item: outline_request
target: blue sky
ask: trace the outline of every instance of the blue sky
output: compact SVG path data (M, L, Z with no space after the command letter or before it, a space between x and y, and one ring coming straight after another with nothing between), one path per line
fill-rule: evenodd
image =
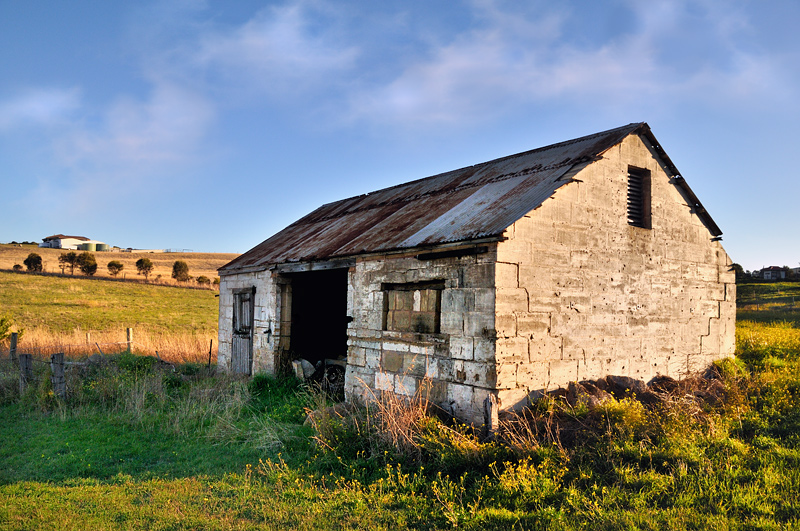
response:
M0 242L33 240L57 233L82 235L122 247L190 249L211 252L243 252L321 204L633 122L646 121L724 233L723 243L732 258L747 269L800 263L800 236L794 216L800 206L795 131L800 111L800 3L792 1L513 1L491 0L363 1L293 0L273 2L179 0L131 2L0 0L0 179L2 203Z

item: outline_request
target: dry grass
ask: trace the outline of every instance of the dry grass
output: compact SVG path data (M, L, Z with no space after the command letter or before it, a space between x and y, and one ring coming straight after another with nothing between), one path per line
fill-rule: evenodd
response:
M18 346L19 353L30 353L37 357L47 356L57 352L64 352L67 357L75 359L98 353L114 354L127 350L126 331L122 329L118 331L92 331L74 330L70 333L54 332L39 328L24 331ZM211 360L215 363L217 356L217 338L213 331L207 332L166 332L137 328L133 335L132 351L137 354L157 356L164 361L172 363L207 363L209 359L209 349L211 346ZM9 346L3 345L4 352Z
M161 281L168 284L173 282L171 278L173 263L178 260L185 261L189 267L189 273L192 277L205 276L212 280L218 276L217 269L240 255L233 253L207 253L119 252L94 252L98 267L95 277L111 277L107 268L108 262L115 260L123 263L124 268L117 278L134 279L144 279L137 271L134 263L141 258L149 258L155 267L149 279ZM6 244L0 244L0 270L11 270L15 264L22 265L26 257L33 252L42 256L44 273L62 273L58 259L60 255L69 251L58 249L40 248L32 246L17 246ZM82 276L76 267L75 276ZM68 268L65 273L70 274Z

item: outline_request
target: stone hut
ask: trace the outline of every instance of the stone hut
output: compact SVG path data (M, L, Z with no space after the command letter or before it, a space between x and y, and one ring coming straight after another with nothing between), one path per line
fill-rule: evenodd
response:
M735 282L730 259L720 244L720 230L644 122L633 124L323 205L220 269L219 367L242 373L274 373L290 367L293 359L303 358L314 364L337 364L346 369L344 383L347 400L367 400L381 392L410 396L420 393L463 420L481 423L488 403L495 412L527 405L530 396L578 381L617 374L646 381L658 375L682 377L735 352Z

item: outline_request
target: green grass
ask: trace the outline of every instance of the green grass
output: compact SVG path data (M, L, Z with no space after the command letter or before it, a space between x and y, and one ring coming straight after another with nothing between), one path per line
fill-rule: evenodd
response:
M153 330L190 332L216 330L218 315L218 301L213 291L186 289L93 279L57 277L0 272L0 315L7 314L12 316L17 324L26 329L40 328L53 332L68 333L76 329L91 330L104 330L142 327Z
M800 325L800 282L763 282L761 283L747 283L737 285L737 319L766 323L785 320Z
M595 410L573 409L556 400L540 402L531 433L500 431L497 441L482 441L470 431L394 405L358 410L345 421L322 415L315 426L303 426L305 411L326 405L325 397L291 379L275 379L260 375L249 381L214 374L195 364L164 370L153 359L121 354L114 363L70 373L68 403L58 403L48 391L46 367L38 364L40 382L19 397L15 372L0 367L0 529L597 529L800 529L800 332L796 315L784 302L737 326L737 360L719 364L723 401L688 400L682 395L658 407L646 407L633 400L612 401ZM780 315L780 319L767 319L769 311Z

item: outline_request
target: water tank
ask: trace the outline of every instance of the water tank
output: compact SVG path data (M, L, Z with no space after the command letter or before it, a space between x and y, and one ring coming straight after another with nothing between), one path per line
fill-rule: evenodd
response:
M100 243L96 244L96 250L99 252L105 252L109 251L109 245L104 243Z
M83 250L93 252L97 250L96 248L96 244L94 243L84 243L83 245L82 243Z

